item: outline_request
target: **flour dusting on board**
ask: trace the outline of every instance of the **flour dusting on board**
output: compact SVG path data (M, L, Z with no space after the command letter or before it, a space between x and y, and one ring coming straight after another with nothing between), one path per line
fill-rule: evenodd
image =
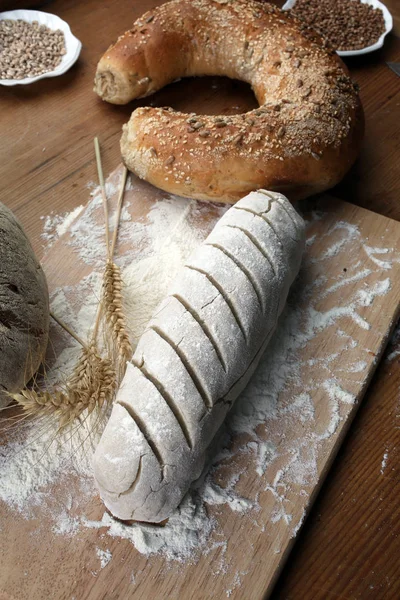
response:
M108 565L112 558L112 554L109 549L103 550L97 547L96 551L97 555L100 560L100 568L102 569L106 567Z
M320 455L343 423L356 399L356 392L364 382L373 358L368 348L360 345L358 339L371 329L371 310L379 310L380 299L391 291L391 268L400 258L399 253L384 247L372 249L354 224L338 221L317 237L312 227L325 216L320 211L306 215L308 222L307 249L300 274L294 285L275 334L255 374L229 415L209 462L208 470L193 486L178 509L163 527L141 524L128 525L114 519L102 509L100 518L87 511L92 502L99 506L91 471L91 455L97 439L89 423L62 441L47 429L40 436L34 427L22 430L9 442L0 446L0 500L27 519L46 513L55 535L74 536L91 528L106 531L108 536L128 540L143 555L158 555L179 563L197 559L200 551L213 557L213 573L226 579L226 597L234 596L246 571L233 570L225 556L230 541L220 516L226 510L235 512L246 527L254 527L266 534L275 527L286 527L292 537L296 535L305 517L308 499L320 475ZM147 205L146 212L140 204L141 184L131 179L121 225L117 261L122 266L129 328L134 346L181 265L206 236L227 207L198 203L160 193L159 199ZM85 338L94 324L104 262L104 230L101 218L101 197L98 189L94 189L88 206L70 214L45 220L45 239L51 244L59 240L90 271L78 283L51 289L52 310ZM71 370L80 348L67 335L59 333L53 323L51 333L57 356L47 374L50 383L55 384ZM106 568L112 557L110 549L96 548L101 568ZM115 174L108 183L108 194L114 194L118 188L118 178ZM352 250L362 244L366 260L357 261ZM273 536L273 552L278 556L282 549L278 536ZM56 500L53 489L62 485L65 492L62 501ZM302 510L295 512L293 498L304 498ZM301 423L302 437L293 435L294 425ZM327 339L335 339L334 351L325 343ZM134 585L140 584L140 574L135 572Z
M61 236L67 232L71 225L76 219L82 211L84 207L83 206L79 206L69 213L66 213L62 215L49 215L45 217L43 215L41 218L44 222L43 232L41 238L47 242L47 248L50 248Z
M387 465L388 456L388 452L387 449L384 453L382 460L381 465L380 473L383 475Z

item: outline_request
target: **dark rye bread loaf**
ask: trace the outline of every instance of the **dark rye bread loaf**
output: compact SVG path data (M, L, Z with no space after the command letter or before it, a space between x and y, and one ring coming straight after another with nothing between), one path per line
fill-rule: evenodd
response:
M49 303L48 290L45 275L21 226L11 211L0 202L0 408L9 403L11 399L8 393L19 392L34 374L43 360L48 338L49 318Z

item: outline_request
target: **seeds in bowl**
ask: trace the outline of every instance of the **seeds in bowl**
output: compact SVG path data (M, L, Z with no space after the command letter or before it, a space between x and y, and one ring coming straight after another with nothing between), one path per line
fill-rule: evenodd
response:
M52 30L36 21L28 22L21 20L13 20L5 19L0 21L0 79L21 79L33 77L52 71L61 63L62 57L66 54L66 50L64 33L60 30Z
M363 3L358 0L297 0L290 12L305 22L316 30L331 43L332 47L340 51L360 50L376 43L385 31L385 23L382 10L369 4Z

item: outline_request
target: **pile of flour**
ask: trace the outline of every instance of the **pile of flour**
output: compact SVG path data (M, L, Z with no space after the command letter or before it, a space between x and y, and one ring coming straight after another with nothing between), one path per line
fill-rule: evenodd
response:
M322 445L334 435L355 398L352 388L366 377L368 348L362 349L366 359L361 358L356 337L347 333L346 325L349 321L362 331L372 327L361 313L389 291L391 261L398 260L391 249L364 247L369 263L367 268L352 258L351 247L364 243L356 226L340 222L326 234L326 249L319 259L324 265L342 253L346 260L347 272L339 271L333 281L325 281L323 275L313 280L307 275L316 260L306 255L301 273L293 288L276 332L254 376L230 413L206 473L193 486L178 509L163 528L142 524L124 525L105 512L100 520L90 519L77 509L77 503L84 507L97 496L91 472L91 456L100 432L95 433L89 421L61 439L48 425L42 430L35 424L16 431L0 449L0 499L11 510L29 518L41 512L50 515L54 534L73 535L86 528L106 528L109 536L129 540L142 555L160 554L170 560L185 561L219 547L222 558L228 543L222 536L218 515L221 507L247 515L255 522L260 511L259 493L271 494L275 504L268 523L258 523L261 530L283 521L295 536L305 516L292 513L289 491L295 488L307 495L318 479L318 457ZM174 197L165 197L152 206L145 220L131 219L131 199L123 209L119 247L130 246L118 254L118 263L122 266L127 310L132 341L136 343L151 315L181 265L208 232L192 225L193 221L202 222L202 204ZM104 229L99 218L102 198L96 188L88 207L60 216L45 219L44 241L52 244L68 230L66 241L81 262L92 269L77 285L50 290L52 310L83 337L87 336L95 319L104 263ZM63 346L47 375L50 384L55 384L72 370L80 349L72 339L63 334ZM346 300L321 310L321 302L359 281L358 289ZM328 418L317 420L314 398L316 389L323 390L328 408ZM318 347L319 341L327 330L335 341L335 353ZM60 503L55 502L53 489L72 481L73 485ZM251 493L243 483L250 474L259 478L258 492ZM105 569L113 555L106 550L100 550L99 557ZM301 422L303 433L300 439L291 435L293 424ZM118 189L118 179L107 183L109 196ZM213 207L215 221L224 213L226 207ZM317 240L311 234L306 242L309 250ZM311 356L304 351L314 344L318 350ZM129 181L128 188L134 196L136 183ZM322 216L314 213L309 225ZM52 336L57 326L52 325Z

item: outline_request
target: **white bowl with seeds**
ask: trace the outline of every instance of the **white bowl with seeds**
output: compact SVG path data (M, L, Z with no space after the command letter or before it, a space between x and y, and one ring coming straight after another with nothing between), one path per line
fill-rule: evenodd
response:
M344 57L354 56L366 54L374 51L382 47L386 36L393 29L393 19L391 14L385 5L379 0L350 0L345 2L341 0L331 3L331 9L326 12L330 2L327 0L320 1L316 0L287 0L281 10L293 10L294 16L301 16L307 22L307 16L312 15L312 19L316 26L321 16L326 17L335 15L334 20L339 16L343 17L342 25L347 26L352 22L354 23L350 28L350 34L352 28L356 27L360 33L364 29L368 30L368 26L375 20L373 14L378 9L381 14L380 20L381 24L374 40L366 41L357 48L341 49L336 50L338 55ZM308 5L308 14L301 15L296 12L299 5ZM331 42L335 48L335 44L330 38L330 32L323 29L322 27L321 31ZM324 25L329 25L332 20L329 19L324 21ZM366 12L360 4L368 7L369 13ZM346 36L346 28L343 26L342 35ZM357 4L359 14L353 12L356 7ZM349 10L346 11L346 3ZM362 9L363 15L359 10Z
M44 78L62 75L75 63L79 56L82 44L72 33L68 24L57 16L52 14L33 10L14 10L0 13L0 85L10 86L30 84Z

